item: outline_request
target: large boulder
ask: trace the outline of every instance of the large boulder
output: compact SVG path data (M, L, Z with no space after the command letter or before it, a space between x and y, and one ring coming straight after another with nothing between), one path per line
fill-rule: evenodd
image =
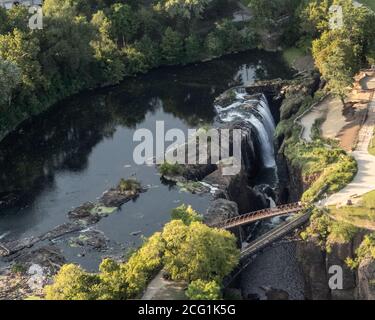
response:
M238 211L238 207L236 203L235 202L224 199L217 199L213 201L212 201L205 215L204 216L204 222L210 225L220 223L221 221L235 217L239 215Z

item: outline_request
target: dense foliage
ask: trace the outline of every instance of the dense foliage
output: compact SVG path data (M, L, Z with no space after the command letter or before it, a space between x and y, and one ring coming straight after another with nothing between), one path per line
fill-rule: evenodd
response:
M331 219L326 211L314 208L313 212L311 216L309 225L301 234L302 239L307 240L312 240L324 250L330 253L332 245L337 244L348 243L351 241L358 231L358 228L351 224Z
M207 281L197 280L190 283L186 293L187 297L192 300L217 300L221 298L221 293L220 286L214 281Z
M353 82L353 76L367 63L373 63L375 56L375 14L372 10L365 6L358 6L351 0L315 0L309 2L302 12L303 18L302 28L305 37L315 39L312 44L312 52L316 65L324 78L327 80L329 89L343 99ZM343 26L333 27L329 20L333 14L329 12L331 5L340 5L343 9Z
M219 0L197 0L193 1L179 0L127 1L103 0L44 0L43 5L43 30L29 30L28 25L29 14L27 7L15 6L9 10L0 7L0 74L7 73L0 82L0 136L16 124L30 115L37 113L59 100L83 89L118 83L123 78L164 64L183 64L225 54L235 51L253 48L257 45L256 40L249 28L245 25L226 20L226 16L208 14L230 2Z
M225 230L213 229L191 218L200 216L190 207L183 206L176 209L173 214L181 216L188 214L190 218L189 223L185 223L181 220L173 220L164 227L162 231L156 233L145 241L141 248L134 252L126 262L119 262L109 259L104 259L100 266L100 272L96 274L87 273L78 266L71 264L65 265L55 277L54 284L45 287L46 299L76 300L81 299L89 300L108 299L129 299L139 297L152 277L162 268L167 272L172 280L192 282L190 289L188 293L190 298L207 296L205 297L212 299L220 298L220 288L219 284L226 275L237 265L239 257L239 251L236 247L236 241L234 235Z

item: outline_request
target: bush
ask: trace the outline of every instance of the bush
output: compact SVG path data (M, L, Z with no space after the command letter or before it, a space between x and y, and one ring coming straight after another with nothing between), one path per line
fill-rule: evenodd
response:
M133 179L129 179L127 180L125 179L121 179L119 183L118 188L121 192L125 192L129 191L136 192L140 191L141 187L140 183L137 181Z
M209 281L195 280L197 281L192 281L189 285L186 293L187 297L191 300L219 300L221 297L220 286L216 283L218 282L213 281L207 282Z
M181 175L184 173L185 169L183 166L177 163L176 164L172 164L167 162L164 162L161 166L160 164L159 170L163 177L164 176L174 176Z
M364 239L359 247L356 251L356 255L355 259L347 258L346 262L349 267L353 269L358 268L361 262L366 259L371 258L369 259L375 260L375 233L371 233L371 234L365 236Z

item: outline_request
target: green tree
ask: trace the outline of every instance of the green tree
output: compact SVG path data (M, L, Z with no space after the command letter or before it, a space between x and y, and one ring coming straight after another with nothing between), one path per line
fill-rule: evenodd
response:
M4 35L0 35L0 58L8 61L18 66L21 71L22 69L22 77L21 75L22 84L27 91L35 90L42 81L41 67L38 59L38 55L40 51L39 41L37 39L30 36L17 29L16 29L9 33Z
M302 32L308 34L309 36L314 38L319 36L323 32L329 30L329 9L333 2L333 0L313 0L308 3L301 11L300 15L301 19L301 26Z
M152 41L149 36L146 35L142 37L140 41L137 41L134 45L143 55L145 58L145 62L147 69L150 69L159 65L161 60L161 56L160 49L157 43Z
M68 264L61 267L59 272L54 278L54 282L52 285L48 285L44 288L45 294L45 298L48 300L91 300L95 298L92 292L92 288L100 282L97 276L92 274L89 274L83 270L79 266L72 264Z
M159 0L156 6L157 10L162 10L166 12L173 17L177 16L189 19L200 16L204 11L206 7L212 0Z
M316 65L320 71L323 77L327 80L329 89L335 94L339 96L344 104L344 99L353 82L353 77L359 67L356 63L355 55L353 51L353 47L349 41L336 38L331 32L325 32L320 39L314 41L312 50Z
M202 47L201 42L198 36L194 34L190 34L185 40L185 61L190 62L198 60L202 52Z
M13 6L12 8L7 11L8 20L7 22L8 30L10 31L16 29L20 30L24 32L28 31L28 25L29 15L27 7L23 6Z
M6 60L0 59L0 104L1 106L5 105L10 106L12 101L12 94L14 90L21 82L21 71L19 67L15 64Z
M224 49L223 44L220 38L216 33L212 32L211 32L207 35L206 40L206 45L205 43L208 53L212 56L218 56L223 54L224 53Z
M165 31L165 32L162 39L161 46L162 56L165 62L169 64L179 63L182 61L183 57L183 41L181 35L177 32L172 30L172 28L168 27Z
M217 283L216 281L210 281L194 280L196 281L192 281L189 285L186 293L187 297L191 300L217 300L221 299L221 294L220 287Z
M139 72L142 73L146 72L148 70L148 66L146 58L142 51L140 51L137 47L128 45L130 46L127 46L122 50L124 54L125 58L125 64L126 74L131 75L133 75Z
M163 260L165 269L171 276L175 280L181 280L192 281L200 279L221 281L237 265L239 257L239 251L236 247L236 241L234 235L225 230L213 229L199 222L193 222L188 226L184 224L181 220L174 220L166 225L162 233L162 237L165 242L165 250Z
M172 220L180 220L184 222L184 224L189 225L193 222L196 221L201 221L203 220L201 215L200 215L190 206L184 204L172 210L172 215L171 213Z
M119 44L121 41L123 48L130 41L133 39L137 32L139 27L139 21L137 15L130 6L126 4L117 3L111 6L110 17L112 29L112 35L117 39Z
M117 46L112 40L110 36L111 25L110 21L103 11L100 10L92 16L91 24L97 29L99 34L94 40L89 43L94 50L94 57L97 61L99 68L100 77L104 82L111 83L118 83L123 77L125 73L125 66L123 61L122 54L118 51Z

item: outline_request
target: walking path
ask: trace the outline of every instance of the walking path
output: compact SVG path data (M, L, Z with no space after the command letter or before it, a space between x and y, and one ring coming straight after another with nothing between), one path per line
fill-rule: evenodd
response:
M375 124L375 94L369 104L368 116L366 121L360 130L359 135L359 140L356 149L352 153L358 164L358 172L353 181L346 186L345 188L329 197L323 201L324 205L346 204L349 199L359 197L375 189L375 157L368 153L368 148L374 132Z
M307 142L312 142L312 129L314 124L318 119L322 118L326 111L326 99L323 100L323 101L312 108L310 112L309 112L300 119L300 123L303 128L301 138Z

